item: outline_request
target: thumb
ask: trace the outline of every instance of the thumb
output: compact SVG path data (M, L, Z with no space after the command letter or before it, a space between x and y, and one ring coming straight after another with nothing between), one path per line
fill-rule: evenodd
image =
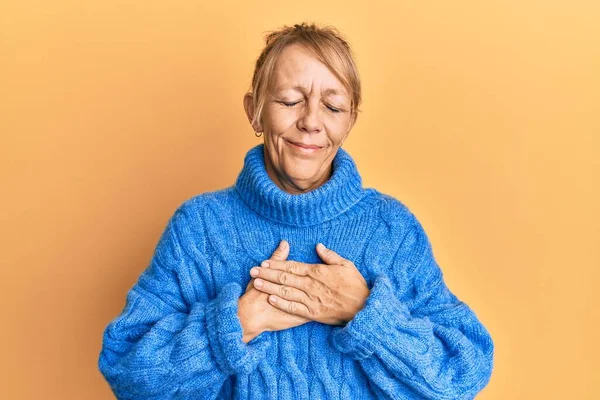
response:
M334 251L325 247L321 242L316 246L319 257L327 264L345 265L345 259L339 255Z
M289 244L287 241L283 240L279 243L279 245L273 253L271 257L271 259L276 260L282 260L280 261L286 260L289 255Z

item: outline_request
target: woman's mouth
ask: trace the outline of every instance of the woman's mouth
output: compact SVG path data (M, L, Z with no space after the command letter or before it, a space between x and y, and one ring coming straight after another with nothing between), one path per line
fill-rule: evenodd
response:
M321 147L314 145L310 145L299 143L294 142L287 140L284 141L289 144L292 149L303 154L311 154L321 149Z

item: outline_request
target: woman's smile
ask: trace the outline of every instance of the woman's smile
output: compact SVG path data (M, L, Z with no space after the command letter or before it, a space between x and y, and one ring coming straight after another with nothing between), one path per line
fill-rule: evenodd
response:
M288 146L292 150L301 154L309 154L307 155L313 154L322 149L322 147L314 146L315 145L309 146L308 146L300 144L284 139L284 141Z

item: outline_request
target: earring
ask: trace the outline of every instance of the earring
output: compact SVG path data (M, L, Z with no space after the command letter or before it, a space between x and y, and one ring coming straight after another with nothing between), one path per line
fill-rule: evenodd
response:
M262 133L264 132L255 132L255 136L258 137L262 136Z

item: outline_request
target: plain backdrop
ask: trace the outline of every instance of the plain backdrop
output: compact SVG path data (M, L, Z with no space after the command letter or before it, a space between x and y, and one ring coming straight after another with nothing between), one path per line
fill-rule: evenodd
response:
M126 294L148 264L161 233L178 205L192 196L232 185L248 149L258 143L241 106L267 31L303 21L334 25L347 37L354 48L364 87L363 111L344 146L356 160L364 185L392 195L406 204L423 223L451 291L471 306L492 335L496 345L494 376L477 399L600 399L598 368L600 233L600 4L596 1L473 0L465 1L217 1L46 1L4 0L0 6L0 260L1 264L0 395L3 399L112 399L110 389L96 368L104 328L123 308Z

